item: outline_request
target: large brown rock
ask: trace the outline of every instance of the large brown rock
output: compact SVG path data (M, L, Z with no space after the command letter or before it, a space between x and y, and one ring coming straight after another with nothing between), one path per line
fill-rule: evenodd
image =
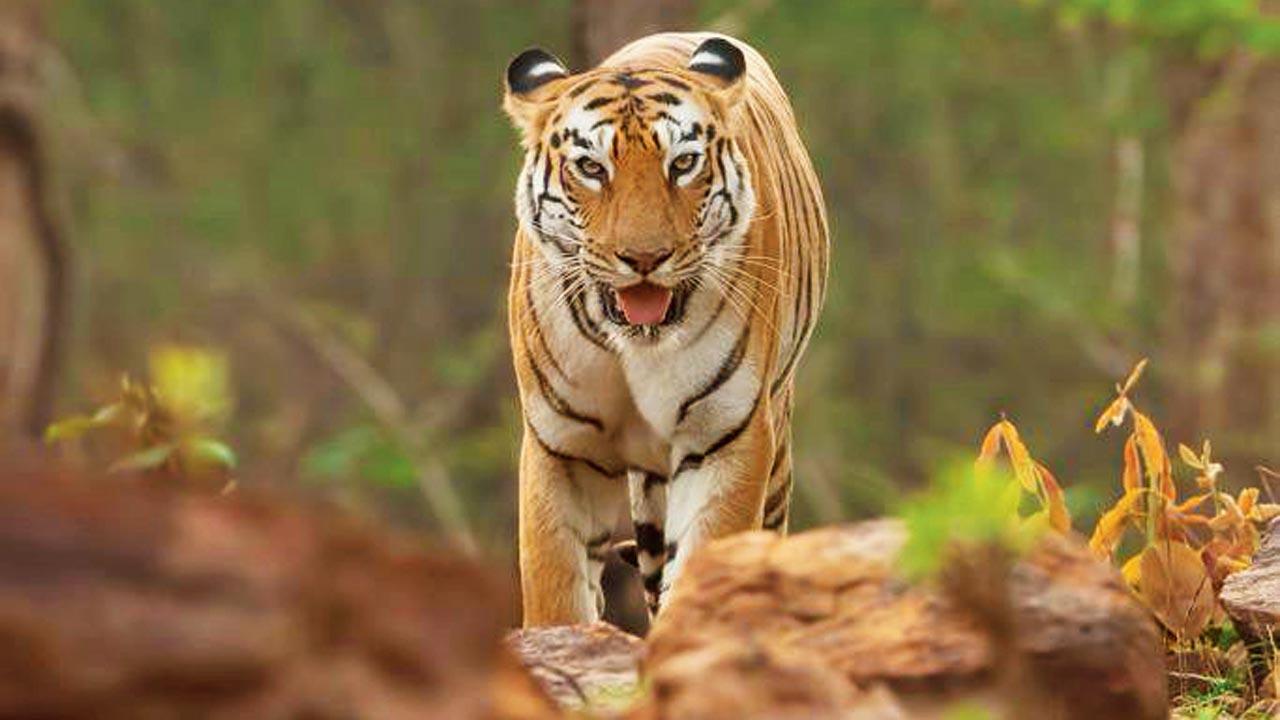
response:
M980 567L949 577L951 592L907 584L895 574L896 559L906 537L902 525L890 520L813 531L786 538L759 531L714 542L693 557L650 636L646 665L655 691L639 717L665 718L776 717L930 717L943 715L958 702L975 702L1003 717L1086 717L1092 720L1162 718L1167 715L1163 657L1157 629L1112 568L1095 560L1078 540L1052 536L995 582ZM1008 592L991 592L1003 584Z
M1259 550L1255 555L1250 567L1226 577L1220 595L1220 600L1230 616L1258 638L1265 639L1274 634L1280 626L1280 518L1271 521Z
M397 537L329 511L245 496L199 497L115 478L79 479L62 473L0 468L0 717L78 719L261 718L364 719L549 718L559 713L500 643L504 625L511 617L508 588L492 580L478 564L447 551L426 552L416 538Z

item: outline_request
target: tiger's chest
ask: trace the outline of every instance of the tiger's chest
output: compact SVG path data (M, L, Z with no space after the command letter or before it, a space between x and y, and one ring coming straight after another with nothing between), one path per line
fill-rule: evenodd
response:
M656 340L634 338L625 327L612 325L601 308L588 297L560 306L550 303L538 308L549 353L542 364L555 367L538 371L524 395L524 410L528 422L549 447L564 454L587 459L612 472L633 468L669 475L684 455L699 452L750 411L759 389L757 362L748 354L746 325L736 314L724 310L710 293L692 298L690 310L680 327L664 328Z

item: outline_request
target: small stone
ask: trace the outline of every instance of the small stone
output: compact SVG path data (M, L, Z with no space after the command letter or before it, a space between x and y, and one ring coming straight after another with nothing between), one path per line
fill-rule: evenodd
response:
M639 668L643 652L642 640L605 623L595 623L588 625L559 626L528 628L512 632L507 638L507 645L543 688L560 706L571 709L588 708L594 711L619 709L631 704L640 692Z

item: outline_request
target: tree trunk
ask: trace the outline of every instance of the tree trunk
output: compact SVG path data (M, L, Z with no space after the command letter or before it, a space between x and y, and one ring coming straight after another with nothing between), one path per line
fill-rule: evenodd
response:
M1237 439L1223 449L1227 460L1247 461L1245 469L1261 459L1267 438L1280 437L1280 354L1275 339L1280 321L1280 112L1280 62L1239 55L1211 65L1192 60L1170 66L1166 78L1175 131L1171 162L1177 213L1174 220L1172 262L1174 293L1172 347L1176 357L1176 437L1194 444L1203 435Z
M693 0L574 0L571 15L573 45L571 63L577 70L592 67L631 40L660 31L689 30L695 17Z
M49 418L60 351L67 289L67 255L47 204L43 161L36 124L28 101L34 78L30 37L18 28L34 26L32 22L7 22L0 39L0 439L17 432L38 437Z

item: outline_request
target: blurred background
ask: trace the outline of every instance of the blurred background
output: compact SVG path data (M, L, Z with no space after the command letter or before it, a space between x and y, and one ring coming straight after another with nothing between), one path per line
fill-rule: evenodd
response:
M684 0L187 0L5 0L0 3L0 424L37 437L48 421L110 402L124 373L144 378L156 347L199 347L225 369L229 400L217 431L238 454L241 482L304 488L408 528L467 527L482 548L500 557L513 555L518 410L505 332L504 306L518 150L500 106L502 69L513 54L536 43L582 69L633 37L661 28L723 30L758 47L785 85L824 187L832 225L833 271L825 314L799 375L795 429L798 479L793 528L882 513L950 456L975 452L983 431L1005 413L1063 483L1083 528L1118 486L1120 436L1095 437L1091 423L1136 360L1152 358L1137 395L1175 444L1210 437L1231 481L1252 483L1255 464L1280 461L1280 34L1271 0L847 0L843 2Z

